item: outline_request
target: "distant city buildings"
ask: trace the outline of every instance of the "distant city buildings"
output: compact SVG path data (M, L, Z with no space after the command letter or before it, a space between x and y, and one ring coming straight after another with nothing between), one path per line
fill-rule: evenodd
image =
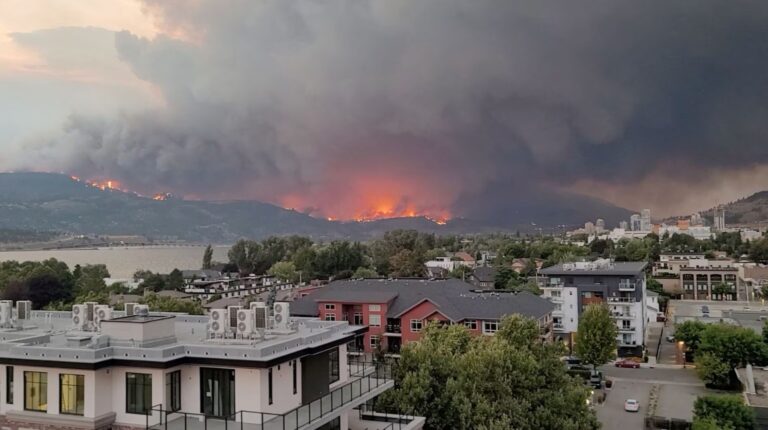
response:
M726 229L725 214L725 210L723 206L719 205L713 210L713 226L715 231L723 231Z

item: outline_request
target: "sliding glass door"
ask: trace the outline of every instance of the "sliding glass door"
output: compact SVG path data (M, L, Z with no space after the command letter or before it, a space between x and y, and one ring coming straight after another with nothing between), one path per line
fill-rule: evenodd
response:
M229 369L207 368L201 368L201 397L202 413L212 416L223 417L228 417L235 413L235 379L234 370Z

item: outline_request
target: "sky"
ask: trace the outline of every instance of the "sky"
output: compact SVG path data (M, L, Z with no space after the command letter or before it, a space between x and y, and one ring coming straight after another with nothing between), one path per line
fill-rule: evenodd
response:
M768 2L739 0L629 1L601 0L568 1L412 0L184 0L0 0L0 169L54 171L95 179L117 179L129 189L148 194L167 191L195 199L260 199L320 216L345 219L401 215L510 217L523 202L578 193L631 209L651 208L656 216L691 213L768 188L768 25Z

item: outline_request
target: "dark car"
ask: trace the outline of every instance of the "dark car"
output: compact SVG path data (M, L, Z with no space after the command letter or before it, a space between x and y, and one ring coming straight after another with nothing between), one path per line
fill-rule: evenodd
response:
M674 335L669 335L665 337L666 341L671 343L675 342L675 338Z
M630 360L620 360L615 362L615 366L617 367L624 368L640 368L640 364L634 361Z
M701 308L702 315L703 314L708 315L709 313L709 307L707 305L703 305Z
M592 387L597 388L602 388L602 384L603 376L601 372L596 370L594 370L590 372L589 383Z

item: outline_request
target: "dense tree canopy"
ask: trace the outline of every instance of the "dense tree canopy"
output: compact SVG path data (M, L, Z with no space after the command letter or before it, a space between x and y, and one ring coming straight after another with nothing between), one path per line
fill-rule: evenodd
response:
M434 430L451 429L598 429L599 425L595 416L586 403L590 391L582 382L568 375L559 358L564 352L561 344L540 343L538 326L534 321L515 316L504 320L498 333L492 337L474 337L461 325L445 326L429 325L425 330L421 341L404 346L395 373L396 387L383 395L383 403L394 409L427 417L426 428Z
M706 429L710 428L740 430L752 430L757 428L755 413L752 408L745 404L743 398L738 395L709 395L697 398L694 404L694 429ZM713 421L718 427L705 427L710 425Z
M576 352L580 359L585 363L596 367L605 364L614 357L616 348L616 340L618 333L618 328L615 322L611 317L609 308L604 304L590 304L582 314L580 318L575 342Z

